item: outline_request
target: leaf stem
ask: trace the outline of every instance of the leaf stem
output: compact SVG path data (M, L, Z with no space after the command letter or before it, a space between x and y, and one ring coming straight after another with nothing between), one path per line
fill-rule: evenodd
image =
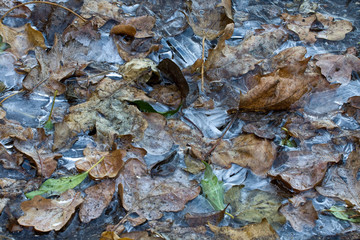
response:
M102 162L105 157L104 155L102 158L89 169L85 172L88 173L100 163Z
M59 5L60 4L44 1L32 1L24 3L15 6L8 10L0 19L0 23L2 23L4 18L12 11L17 8L21 7L25 5L32 4L38 4L38 3L42 4L46 4L62 8L70 12L79 18L83 21L86 22L87 20L72 10L66 7Z
M51 118L54 106L56 97L58 92L59 91L55 90L53 100L52 105L49 116L48 121L51 121Z
M19 93L24 91L22 88L21 90L6 97L2 100L0 101L0 105L1 107L2 103L11 97L14 96Z

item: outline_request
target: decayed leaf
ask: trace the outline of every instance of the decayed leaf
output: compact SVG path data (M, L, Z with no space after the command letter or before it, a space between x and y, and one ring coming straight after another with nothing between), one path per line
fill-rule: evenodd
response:
M236 220L243 221L254 222L258 223L262 221L265 217L270 224L277 223L283 224L285 221L284 217L278 213L278 211L281 205L281 199L277 196L273 194L256 189L254 190L247 190L242 188L245 186L233 186L230 190L226 192L225 197L225 202L231 205L233 210L232 215L234 215Z
M133 101L139 99L137 96L137 91L131 91L135 88L130 88L118 82L112 85L107 79L104 85L100 84L97 89L95 94L86 102L74 106L69 109L69 114L65 116L64 121L55 125L54 143L53 150L55 150L69 145L73 143L75 136L82 131L88 131L96 128L96 137L101 141L111 145L116 137L123 135L130 134L134 136L136 141L142 139L144 131L147 127L147 123L142 114L136 107L128 104L124 101L122 99Z
M247 37L239 46L230 46L225 44L225 40L231 37L234 25L228 25L228 28L223 36L219 40L218 44L215 49L209 51L208 57L205 63L205 76L208 81L219 81L219 79L228 79L232 77L238 77L254 69L256 64L257 64L262 60L272 55L276 49L280 47L287 39L287 35L284 30L278 28L270 27L258 33Z
M57 90L59 95L64 93L66 89L65 85L60 82L62 79L70 77L74 75L76 71L83 70L88 64L86 57L88 49L80 43L74 40L66 43L62 42L57 36L54 41L54 45L51 50L47 52L43 49L37 48L35 50L36 58L39 65L31 69L31 70L23 81L23 87L28 90L32 91L36 88L42 89L46 92L53 94Z
M200 188L194 181L189 181L186 175L179 169L175 171L173 175L168 178L160 177L152 178L147 172L146 166L137 159L129 159L121 171L117 180L121 185L121 191L119 191L123 207L128 211L137 213L143 221L147 220L153 220L161 218L163 211L176 212L182 210L187 202L195 198L200 193Z
M346 34L353 29L352 25L349 21L343 20L334 21L333 17L326 18L326 17L319 13L317 13L306 18L305 18L300 15L293 16L287 13L283 13L281 16L283 20L287 23L287 28L292 31L298 34L299 38L304 41L308 43L312 43L316 42L317 38L321 38L333 41L338 41L344 39ZM318 24L318 27L314 28L314 24Z
M360 96L355 96L350 98L349 98L347 102L344 106L344 110L346 113L348 115L352 117L359 123L360 123Z
M345 166L337 167L333 168L329 175L323 182L321 186L316 187L316 190L322 195L329 197L336 197L341 199L345 201L350 205L354 205L356 208L360 208L360 202L359 198L360 192L360 183L357 179L358 171L360 168L360 148L357 143L355 150L351 152L346 162Z
M161 39L155 36L151 31L154 26L156 21L155 17L151 16L142 16L121 20L120 25L114 26L110 33L116 45L119 54L125 61L129 61L136 58L143 58L150 54L150 53L154 51L158 51L161 47L158 43Z
M168 238L169 239L179 239L179 237L182 239L189 239L206 240L210 238L209 234L206 234L207 230L205 226L189 227L185 227L174 222L169 220L163 221L158 220L148 221L151 230L154 232L161 233L161 235Z
M111 19L119 21L121 21L123 18L120 13L120 9L118 5L117 6L117 1L97 0L84 0L84 2L80 10L80 13L81 11L83 17L88 18L95 17L98 27L100 27L104 25L107 21Z
M149 232L145 231L132 231L134 232L125 233L121 234L119 240L130 240L134 239L149 240L161 240L164 238L158 237L157 236L156 238L156 234L153 234ZM155 236L153 236L151 235L155 235Z
M7 198L0 198L0 215L6 205L9 201L11 199Z
M360 72L360 59L355 56L351 54L341 55L327 54L319 55L314 58L318 60L315 64L321 68L321 72L326 78L330 83L337 83L346 84L350 82L351 78L352 71Z
M258 239L275 240L279 238L276 232L275 231L268 222L264 219L261 223L247 225L247 226L241 228L223 227L218 227L211 224L208 224L209 227L211 231L213 231L217 239L241 240L253 240Z
M150 79L154 80L159 77L160 73L156 67L157 66L155 62L150 59L144 58L136 58L119 67L119 71L122 75L124 80L128 83L130 83L134 84L138 86L144 86Z
M232 23L231 1L227 0L222 0L220 4L219 1L193 0L188 2L188 14L187 19L189 24L192 28L195 34L202 37L206 37L206 39L213 40L217 37L222 34L227 24Z
M243 167L247 167L251 169L254 173L261 176L265 176L268 171L269 171L276 156L276 148L274 144L270 141L265 139L261 139L252 134L245 135L241 135L230 141L223 140L212 153L210 158L212 163L229 168L230 168L232 163L238 164Z
M306 203L302 204L297 207L294 207L291 203L287 203L280 208L280 211L286 218L290 223L294 230L298 231L303 233L304 229L311 228L315 227L316 223L314 222L318 219L318 215L316 211L313 206L312 201L307 201Z
M102 156L105 156L104 160L89 172L90 176L95 179L112 178L116 177L119 172L124 164L123 159L126 154L125 150L118 149L113 151L109 153L104 151L101 151L95 148L88 147L84 149L85 159L77 161L76 163L76 168L80 171L86 171L92 167Z
M102 214L103 210L107 207L112 199L113 195L115 191L115 181L107 179L100 183L90 187L85 190L86 195L85 199L80 208L79 217L82 222L87 223L94 219L98 218Z
M201 180L201 185L203 193L212 206L216 211L220 211L224 210L225 207L224 202L224 193L223 184L222 182L218 180L217 176L214 174L210 165L205 162L204 161L205 166L206 166L204 174L203 180Z
M71 189L61 195L58 199L46 199L40 196L36 196L34 199L27 201L21 203L21 208L24 213L25 214L18 219L19 224L23 226L33 226L37 231L46 232L53 230L57 231L61 229L70 219L72 215L75 211L75 208L83 202L83 200L80 194L75 192L75 191Z
M221 211L214 212L208 213L194 213L192 214L188 213L185 215L185 219L189 226L193 226L191 227L198 226L203 226L209 223L217 225L221 222L224 217L225 212L225 208Z
M32 132L30 128L26 128L22 127L20 123L14 120L9 120L4 117L5 118L0 119L0 137L1 135L2 139L9 138L9 137L25 141L28 139L32 138Z
M161 115L157 113L143 113L143 118L147 121L148 125L147 129L144 132L144 136L142 140L138 142L139 146L145 149L148 153L156 155L161 155L166 153L170 151L170 150L173 145L173 141L171 135L165 130L166 122L166 118Z
M154 89L150 92L150 96L158 102L171 106L179 106L181 103L181 94L175 84L171 85L162 86L164 85L158 85L154 86Z
M311 151L307 150L287 152L281 152L274 164L273 169L269 171L269 175L273 177L281 180L286 184L288 184L293 189L297 191L305 191L310 189L319 184L323 179L328 168L328 163L338 163L341 159L341 154L333 150L331 146L324 144L317 145L313 145Z
M172 175L176 169L179 163L177 155L177 151L175 151L165 158L165 159L158 162L153 166L151 168L150 173L151 177L161 176L164 177Z
M17 154L12 154L8 153L7 149L1 144L0 145L0 162L5 169L20 169L20 164L21 164L23 160L22 156L21 156Z
M41 179L33 179L29 181L16 179L8 178L0 178L0 197L12 198L25 192L31 190L35 187L36 188L41 183Z
M14 146L18 151L22 153L29 158L34 162L37 170L37 174L45 178L49 178L55 170L57 166L57 159L61 158L62 154L52 152L49 148L50 144L48 145L49 139L47 139L43 130L39 129L34 135L33 139L25 141L21 141L17 140L14 142Z
M12 47L8 51L12 52L17 58L19 58L27 54L28 51L33 50L37 47L46 48L46 47L42 33L32 28L30 24L28 23L21 27L16 28L12 28L7 26L0 23L0 34L3 38L4 42L8 43Z

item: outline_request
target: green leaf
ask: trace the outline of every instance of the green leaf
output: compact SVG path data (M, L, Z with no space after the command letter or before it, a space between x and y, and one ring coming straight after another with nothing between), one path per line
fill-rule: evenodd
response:
M138 108L140 111L145 112L154 113L158 113L164 116L165 117L169 117L177 113L180 109L182 105L179 105L177 109L168 111L166 112L159 112L154 109L150 104L144 101L140 100L135 100L137 101L130 101L130 103L135 104Z
M3 42L3 39L1 35L0 36L0 53L11 47L8 43Z
M47 120L43 127L46 131L50 131L53 130L54 126L51 120Z
M297 145L294 139L290 139L286 138L287 139L282 139L280 143L280 145L290 147L295 147L293 148L297 147Z
M222 182L218 180L217 176L214 174L210 165L205 162L203 162L206 166L203 180L201 181L201 185L203 193L214 209L214 210L219 211L223 210L225 208L224 201L224 193L223 184Z
M348 221L356 223L359 223L360 221L360 212L353 209L348 208L341 206L333 206L327 211L330 211L335 217L339 219Z
M77 175L73 176L67 176L57 179L47 179L41 186L38 190L27 193L24 195L28 198L31 199L37 195L43 195L47 197L55 195L59 195L64 192L77 186L87 177L89 172L101 162L105 157L104 155L102 158L89 169L87 171Z
M37 195L43 195L43 193L47 197L55 195L59 195L64 192L75 187L81 183L88 175L88 171L74 176L68 176L57 179L47 179L41 186L38 190L27 193L25 195L27 198L31 199Z

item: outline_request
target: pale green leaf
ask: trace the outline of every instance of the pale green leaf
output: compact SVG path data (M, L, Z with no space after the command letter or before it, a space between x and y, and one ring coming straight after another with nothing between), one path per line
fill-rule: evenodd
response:
M339 219L348 221L356 223L359 223L360 221L360 212L355 210L351 209L341 206L333 206L327 211L330 211L335 217Z
M217 176L214 174L210 165L205 162L204 161L205 166L206 166L203 180L201 181L201 185L203 193L214 209L214 210L219 211L223 210L225 208L224 201L224 193L223 184L222 182L218 180Z
M88 175L88 171L74 176L68 176L57 179L47 179L41 186L38 190L27 193L24 195L28 198L31 199L37 195L45 195L46 197L55 195L59 195L64 192L75 187L81 183Z

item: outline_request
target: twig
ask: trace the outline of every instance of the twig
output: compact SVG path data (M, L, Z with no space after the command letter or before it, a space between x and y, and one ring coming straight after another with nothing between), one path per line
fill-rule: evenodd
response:
M202 61L201 76L201 90L203 93L204 89L204 71L205 55L205 41L206 37L204 36L202 40Z
M66 7L59 5L60 4L44 1L31 1L29 2L23 3L15 6L8 10L0 19L0 23L2 23L3 19L13 10L20 7L30 4L38 4L38 3L42 4L46 4L59 7L64 9L70 12L79 18L83 21L86 22L87 20L72 10Z

